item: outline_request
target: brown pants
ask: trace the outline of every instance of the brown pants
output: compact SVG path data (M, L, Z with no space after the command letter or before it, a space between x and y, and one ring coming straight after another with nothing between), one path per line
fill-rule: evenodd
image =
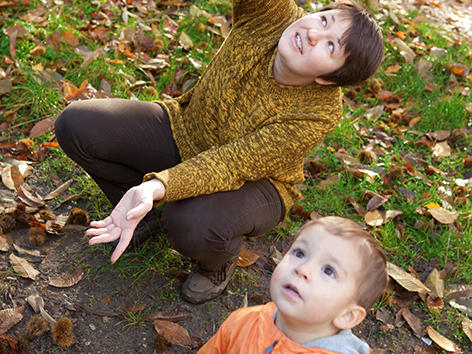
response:
M159 104L134 100L105 99L74 102L60 114L55 124L55 130L58 142L67 155L85 169L98 184L112 204L116 205L128 189L141 183L144 175L149 172L157 172L175 166L181 162L178 149L173 138L168 115ZM205 270L216 270L233 256L239 253L245 236L251 237L261 235L269 231L280 222L284 212L281 198L273 185L266 178L258 181L246 183L243 187L235 191L222 192L166 203L162 216L165 236L173 247L183 255L199 261Z

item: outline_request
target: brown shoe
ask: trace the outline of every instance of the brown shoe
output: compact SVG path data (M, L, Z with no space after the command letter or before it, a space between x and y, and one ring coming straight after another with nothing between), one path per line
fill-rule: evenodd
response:
M129 247L137 247L141 245L150 237L155 234L160 234L162 231L160 220L161 212L157 210L153 209L139 222L133 234ZM114 247L118 246L119 239L108 243Z
M217 271L204 271L197 263L197 267L190 273L182 287L181 294L183 299L192 303L200 304L215 298L222 293L228 284L237 264L239 256L235 256Z

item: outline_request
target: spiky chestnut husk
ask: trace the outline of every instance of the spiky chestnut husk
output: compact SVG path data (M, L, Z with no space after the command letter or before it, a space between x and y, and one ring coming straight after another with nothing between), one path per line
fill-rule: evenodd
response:
M70 320L65 317L57 319L57 323L52 326L51 330L51 334L53 339L55 343L61 347L67 347L71 346L74 340L74 337L72 329L72 324Z
M16 221L12 216L11 214L6 214L1 217L0 218L0 228L1 226L4 232L9 232L13 230L16 226Z
M70 212L65 224L82 225L87 226L89 223L89 217L87 212L79 208L73 208Z
M40 246L44 244L47 240L47 238L45 230L41 228L37 227L31 227L29 230L29 241L32 246Z
M27 324L28 333L35 337L37 337L41 335L47 331L48 327L48 325L46 321L39 315L34 315Z

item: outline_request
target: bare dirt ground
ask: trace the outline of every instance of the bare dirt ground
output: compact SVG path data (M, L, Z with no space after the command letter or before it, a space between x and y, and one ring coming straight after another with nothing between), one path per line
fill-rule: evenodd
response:
M255 264L238 270L225 293L214 301L200 305L189 304L181 299L179 295L183 275L182 270L162 273L157 269L150 269L144 276L136 276L131 268L123 269L119 265L111 265L109 261L110 246L90 247L87 243L87 239L81 231L62 235L51 235L43 246L37 247L41 254L33 265L40 273L35 280L26 279L9 272L8 256L14 251L0 252L0 297L1 309L24 306L24 318L3 336L19 339L26 331L28 322L34 314L32 307L25 301L28 296L37 294L43 298L46 311L54 318L65 316L73 322L74 342L69 348L59 348L47 333L29 342L29 346L11 353L118 353L196 353L198 347L213 335L230 312L244 305L246 297L248 306L270 302L269 285L271 269L269 263L269 247L274 245L281 251L289 248L289 239L274 241L264 237L247 241L246 247L261 256ZM395 11L415 7L421 11L427 19L440 25L451 39L462 37L472 41L472 3L467 0L461 2L453 0L433 2L429 0L394 0L382 3ZM363 339L378 353L437 353L441 352L414 336L408 326L394 327L377 320L375 312L370 312L368 318L353 332ZM152 322L143 316L160 311L172 311L179 314L189 314L188 318L178 322L192 337L191 345L186 346L162 344L157 351L153 343L157 333ZM77 284L66 288L56 288L48 285L51 277L81 267L85 270L85 275ZM17 245L31 249L28 239L28 229L18 228L10 234ZM142 248L127 251L128 259L136 256L136 262L142 261ZM157 239L147 243L145 247L154 247L157 255L162 241ZM15 194L0 185L0 196L14 198ZM66 204L57 213L68 213ZM192 264L187 260L188 272ZM452 329L444 328L444 335ZM127 262L129 268L134 262Z

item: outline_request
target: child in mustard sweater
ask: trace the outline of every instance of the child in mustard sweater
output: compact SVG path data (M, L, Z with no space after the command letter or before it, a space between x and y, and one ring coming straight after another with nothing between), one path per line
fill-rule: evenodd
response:
M327 354L341 353L346 354L369 354L369 348L367 344L353 335L351 329L361 322L370 308L383 292L387 283L386 257L376 240L353 221L338 217L326 217L304 224L290 249L276 268L271 279L270 290L273 302L260 306L243 308L231 314L213 338L199 350L198 354L308 353Z

